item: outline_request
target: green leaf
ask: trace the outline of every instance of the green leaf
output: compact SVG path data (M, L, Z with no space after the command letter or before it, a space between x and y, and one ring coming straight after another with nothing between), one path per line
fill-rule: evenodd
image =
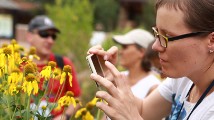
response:
M35 104L38 105L39 100L43 97L45 91L44 90L40 90L40 88L37 95L33 95L31 96Z

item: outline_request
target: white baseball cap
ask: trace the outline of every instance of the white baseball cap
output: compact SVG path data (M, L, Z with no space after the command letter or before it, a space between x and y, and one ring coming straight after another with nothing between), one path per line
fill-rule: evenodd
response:
M147 48L151 42L155 40L154 36L149 32L145 30L141 29L135 29L129 32L124 35L117 35L113 36L113 40L120 44L124 45L133 44L137 44L144 48Z

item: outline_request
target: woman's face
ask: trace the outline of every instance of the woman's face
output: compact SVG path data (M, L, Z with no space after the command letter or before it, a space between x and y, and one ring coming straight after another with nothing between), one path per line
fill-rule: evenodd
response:
M185 76L189 77L193 77L195 74L198 75L203 72L207 69L209 65L205 62L209 55L207 45L208 47L208 42L207 37L195 36L197 37L190 37L178 40L168 42L168 44L167 48L162 47L157 38L153 45L153 49L159 52L160 63L161 63L163 73L170 77L176 78ZM156 26L158 30L159 33L165 36L172 37L184 34L194 32L186 26L183 19L184 17L183 12L178 9L176 10L172 8L162 7L160 7L157 11L156 22Z
M118 63L122 64L120 65L128 69L134 65L134 64L138 64L141 63L143 55L141 50L140 49L135 46L137 45L132 44L130 45L122 45L119 54L120 52L120 62Z

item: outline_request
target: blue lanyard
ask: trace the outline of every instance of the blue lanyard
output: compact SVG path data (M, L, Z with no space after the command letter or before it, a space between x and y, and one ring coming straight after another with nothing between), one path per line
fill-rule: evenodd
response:
M193 109L191 111L186 120L188 120L191 115L193 112L203 100L206 96L210 90L211 90L214 85L214 80L213 80L204 92L200 98L197 102ZM179 117L182 109L183 109L184 101L183 101L182 105L177 116L177 119L175 120L178 120ZM190 92L194 86L194 85L193 83L186 96L186 97L189 96Z

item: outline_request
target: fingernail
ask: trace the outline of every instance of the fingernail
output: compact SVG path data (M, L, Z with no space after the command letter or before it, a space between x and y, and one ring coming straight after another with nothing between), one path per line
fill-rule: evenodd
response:
M89 50L90 53L93 53L95 51L93 50Z
M101 105L101 103L100 102L96 102L96 105L97 107Z
M91 75L91 78L94 78L95 76L95 74L93 72Z
M105 64L109 64L110 62L109 61L105 61Z
M108 56L106 54L104 57L104 60L108 60Z

